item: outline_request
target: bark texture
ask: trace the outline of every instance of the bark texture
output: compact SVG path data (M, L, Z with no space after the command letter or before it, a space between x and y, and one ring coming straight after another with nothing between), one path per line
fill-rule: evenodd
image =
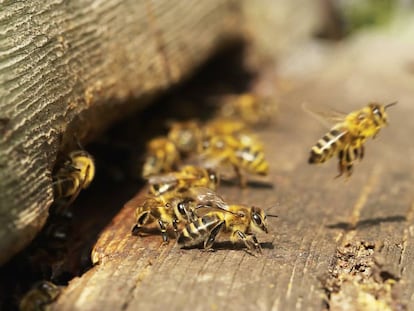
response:
M238 0L189 1L147 0L135 1L105 0L74 1L52 0L48 1L2 1L0 8L0 265L28 243L44 224L53 198L51 183L51 172L60 146L73 142L73 136L82 142L91 138L116 120L141 107L153 96L182 80L224 43L241 35L241 13ZM132 96L136 101L125 101Z

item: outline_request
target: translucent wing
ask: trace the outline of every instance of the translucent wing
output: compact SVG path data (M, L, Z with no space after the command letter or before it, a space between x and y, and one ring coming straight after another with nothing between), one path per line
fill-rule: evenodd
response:
M152 185L159 184L172 184L177 182L177 178L176 174L172 173L166 173L164 174L152 175L147 178L148 183Z
M191 189L195 194L195 199L197 203L197 208L201 208L205 207L212 208L217 208L227 210L228 206L224 199L220 196L214 191L208 188L204 187L196 187Z
M331 108L323 110L317 111L310 108L308 104L305 102L303 103L302 104L302 109L316 119L321 123L328 128L332 127L333 124L343 122L345 118L347 115L347 113L342 112L335 110Z
M78 186L75 191L70 197L68 200L63 202L59 202L58 206L56 208L57 213L63 213L75 200L78 196L80 192L84 187L89 177L90 170L90 166L88 165L86 168L85 175L81 182ZM75 169L75 170L80 171L79 169ZM66 180L71 180L69 179L68 179Z

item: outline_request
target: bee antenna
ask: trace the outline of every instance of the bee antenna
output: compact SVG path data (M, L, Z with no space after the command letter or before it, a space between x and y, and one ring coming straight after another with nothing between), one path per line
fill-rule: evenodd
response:
M278 216L279 215L270 214L266 214L267 217L272 217L277 218Z
M384 109L386 109L397 104L399 102L396 101L394 102L393 102L384 106Z

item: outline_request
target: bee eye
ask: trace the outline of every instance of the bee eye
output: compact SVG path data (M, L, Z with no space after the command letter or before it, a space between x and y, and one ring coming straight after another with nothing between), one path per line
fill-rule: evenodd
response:
M186 210L185 203L183 202L179 202L181 203L178 203L177 207L180 214L184 215L186 214Z
M260 226L261 224L262 226L262 220L260 216L258 214L254 213L253 215L253 219L256 224Z

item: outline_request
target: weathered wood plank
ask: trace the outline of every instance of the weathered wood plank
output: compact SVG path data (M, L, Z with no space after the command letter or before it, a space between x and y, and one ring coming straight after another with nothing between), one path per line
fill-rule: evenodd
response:
M260 132L261 138L267 142L267 152L272 164L270 178L274 188L250 188L243 190L224 186L221 191L227 200L270 208L280 219L269 219L271 234L258 236L264 247L262 256L254 257L234 246L223 244L213 253L179 249L174 243L162 246L160 236L136 237L130 235L134 202L130 201L102 234L92 257L100 262L80 278L72 280L53 308L57 310L137 310L221 310L322 310L329 307L333 310L394 310L402 308L413 309L413 277L412 260L414 243L412 222L414 196L412 192L414 164L414 150L409 136L414 130L414 125L411 120L414 110L411 104L413 75L403 66L411 59L412 40L410 36L395 37L391 32L371 37L365 36L358 38L347 47L329 52L323 62L311 70L312 76L303 71L298 75L292 74L298 61L304 61L306 52L282 66L277 80L263 82L272 85L280 82L280 76L290 80L291 89L279 95L281 104L279 122ZM310 166L306 163L309 148L323 133L324 129L300 108L303 101L348 112L378 98L386 102L398 99L400 103L390 111L390 126L382 131L376 139L368 142L364 160L356 166L353 176L348 180L332 178L336 175L336 164L334 160L320 167ZM404 26L413 34L413 24ZM387 46L383 53L377 47Z
M24 2L4 1L0 3L0 133L0 212L1 216L0 237L0 265L30 241L43 225L53 198L51 183L51 170L55 162L58 150L72 144L74 135L79 141L87 141L110 124L134 110L145 105L149 98L182 80L229 40L243 36L239 26L241 15L238 2L230 0L201 2L175 1L64 1L57 0Z

